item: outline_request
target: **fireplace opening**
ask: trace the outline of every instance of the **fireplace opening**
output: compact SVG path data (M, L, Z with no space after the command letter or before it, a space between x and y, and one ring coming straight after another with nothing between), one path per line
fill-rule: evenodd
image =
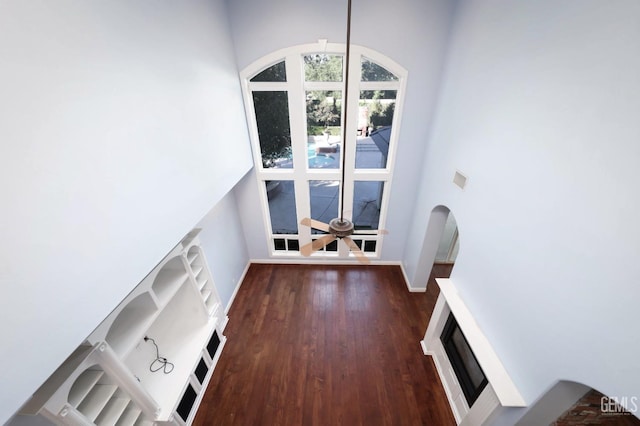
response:
M473 405L488 383L487 379L462 331L459 326L453 314L450 313L443 329L440 339L466 399L469 407Z

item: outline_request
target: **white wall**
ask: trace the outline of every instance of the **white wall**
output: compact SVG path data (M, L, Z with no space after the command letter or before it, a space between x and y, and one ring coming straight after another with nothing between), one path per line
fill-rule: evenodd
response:
M204 250L211 273L224 307L228 306L231 299L248 264L249 260L243 229L238 213L236 198L232 190L198 223L197 227L203 228L198 237Z
M244 234L248 254L250 260L263 259L267 259L269 255L268 250L263 219L260 214L261 210L258 191L262 189L258 186L254 169L252 169L238 184L235 189L236 203L239 208L238 212Z
M452 262L455 258L455 250L453 247L457 240L455 235L457 228L454 215L450 214L447 218L441 240L438 246L435 258L435 262Z
M0 310L3 320L0 324L0 356L6 368L1 369L0 422L14 412L66 357L118 303L252 166L236 67L224 2L215 0L157 1L152 2L115 0L106 2L21 0L0 2L0 170L2 210L0 217L0 233L3 243L0 253Z
M635 330L640 321L638 278L640 274L640 223L634 219L640 206L636 176L640 152L640 78L640 3L634 0L576 0L523 2L503 0L480 1L470 0L459 3L442 92L428 149L416 213L406 254L420 249L430 211L438 204L447 205L456 217L463 243L451 278L527 401L532 402L559 379L574 380L614 396L638 396L640 340ZM451 182L456 168L470 176L464 192Z
M517 426L535 426L548 424L550 425L568 410L592 388L590 388L579 383L563 381L559 381L541 397L523 417L517 424Z
M381 260L401 260L415 199L413 190L423 167L422 160L426 144L428 129L438 89L438 84L450 22L456 2L448 0L400 0L392 2L380 0L353 1L352 43L371 48L389 57L408 70L409 75L396 162L399 166L394 173L389 210L385 227L391 232L385 237ZM228 2L236 55L241 69L271 52L287 47L314 42L323 38L336 43L344 43L346 35L346 0L331 0L320 2L306 2L291 0L268 1L235 0ZM268 259L268 249L256 186L248 183L241 188L249 192L238 195L238 202L247 218L243 218L243 226L256 228L254 233L246 229L248 250L252 259Z

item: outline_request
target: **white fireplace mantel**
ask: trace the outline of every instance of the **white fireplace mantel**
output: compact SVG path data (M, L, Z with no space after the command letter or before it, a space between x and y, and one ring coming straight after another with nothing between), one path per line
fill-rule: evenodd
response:
M442 350L440 336L448 315L452 312L475 355L486 376L491 388L500 404L506 407L523 407L528 406L485 335L479 327L470 311L460 296L453 282L449 279L438 278L436 281L440 288L440 295L437 302L424 338L421 343L425 354L435 355L438 350ZM442 377L444 369L439 365L436 355L434 360ZM459 424L463 419L464 413L460 412L460 418L456 417ZM455 404L448 392L450 403ZM448 389L446 383L444 388Z

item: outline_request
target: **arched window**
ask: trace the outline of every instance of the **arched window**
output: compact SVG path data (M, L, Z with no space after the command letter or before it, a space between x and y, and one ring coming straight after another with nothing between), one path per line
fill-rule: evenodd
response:
M271 245L270 252L273 256L298 256L300 247L318 237L323 232L299 225L302 218L309 217L326 223L339 215L340 208L344 208L345 217L355 224L355 232L352 238L368 256L374 258L379 255L383 236L375 232L384 226L389 184L391 180L407 71L378 52L359 46L351 46L348 106L343 103L345 73L344 60L345 44L318 43L281 50L259 60L242 71L241 75L257 176L260 182L266 232ZM334 241L313 256L347 258L351 256L347 247ZM341 166L345 155L344 207L340 205ZM346 126L346 141L342 141L342 126ZM345 107L348 111L349 123L344 123Z

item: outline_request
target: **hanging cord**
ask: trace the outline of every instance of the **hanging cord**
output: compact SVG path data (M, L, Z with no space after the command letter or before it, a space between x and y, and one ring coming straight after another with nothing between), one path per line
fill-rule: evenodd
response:
M159 349L154 339L145 336L143 341L147 342L149 341L155 346L156 352L156 359L151 363L149 368L151 372L156 372L162 370L164 374L168 374L172 372L174 368L174 364L170 362L164 357L160 357L159 353Z
M346 149L346 142L347 134L346 130L348 126L347 115L348 105L348 93L349 89L348 85L349 81L350 55L351 14L351 0L348 0L347 19L346 44L345 80L344 107L344 124L342 132L343 133L342 138L343 141L342 146L342 170L340 206L340 223L344 223L344 201L345 179Z

